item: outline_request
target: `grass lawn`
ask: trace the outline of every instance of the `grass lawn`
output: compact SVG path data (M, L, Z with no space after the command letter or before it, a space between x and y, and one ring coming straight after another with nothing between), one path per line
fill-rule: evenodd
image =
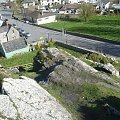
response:
M99 37L108 39L116 41L119 41L120 43L120 16L94 16L96 17L92 17L89 22L84 22L80 20L79 21L77 20L67 20L61 21L63 20L53 23L46 24L42 25L45 26L53 28L60 29L61 31L62 27L66 28L67 31L77 32L85 34L92 35Z
M14 56L13 57L8 59L4 58L0 58L0 64L4 67L11 67L24 64L32 63L33 61L34 56L36 55L36 51L31 51L33 52L28 52L20 55Z

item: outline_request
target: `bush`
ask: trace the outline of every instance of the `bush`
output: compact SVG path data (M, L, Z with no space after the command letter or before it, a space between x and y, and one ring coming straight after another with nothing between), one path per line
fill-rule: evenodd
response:
M48 43L48 47L53 48L54 46L54 41L52 39L52 37Z
M111 62L112 61L108 58L102 55L94 53L91 54L86 58L91 60L92 60L92 61L101 63L106 64Z

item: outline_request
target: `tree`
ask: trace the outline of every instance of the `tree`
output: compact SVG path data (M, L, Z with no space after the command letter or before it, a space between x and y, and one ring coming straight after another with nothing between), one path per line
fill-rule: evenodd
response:
M83 18L86 23L87 19L88 21L90 17L94 15L95 11L94 7L92 7L94 6L89 3L83 3L81 4L80 5L80 9L79 7L80 13L80 17L84 17Z
M13 12L13 14L23 13L22 12L22 4L23 0L15 0L15 2L12 2L11 7L11 8Z

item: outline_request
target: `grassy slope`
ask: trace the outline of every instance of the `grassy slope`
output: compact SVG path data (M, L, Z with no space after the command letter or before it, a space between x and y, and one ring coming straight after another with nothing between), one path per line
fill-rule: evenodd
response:
M67 108L68 111L72 113L73 117L74 120L114 120L118 120L120 119L114 116L108 116L104 111L103 105L106 103L108 103L117 109L120 110L120 93L115 90L112 90L103 86L95 84L92 84L88 83L80 85L72 84L57 83L53 83L49 86L45 85L42 86L57 99L63 106ZM26 64L32 62L33 62L33 57L35 56L36 52L36 51L32 52L31 52L23 54L24 55L19 55L10 59L1 59L0 62L3 66L8 67L17 65L22 64ZM35 79L36 77L40 75L34 72L27 71L22 75L26 75L27 76ZM72 51L68 49L63 49L75 56L79 58L82 58L83 54L82 54L78 52Z
M112 39L110 40L119 41L120 43L120 36L119 38L120 32L120 16L96 16L92 18L91 19L91 20L87 22L82 22L77 20L69 21L59 21L55 23L51 23L43 25L46 26L54 28L59 29L61 30L63 26L67 29L67 31L77 32L96 36L103 38Z

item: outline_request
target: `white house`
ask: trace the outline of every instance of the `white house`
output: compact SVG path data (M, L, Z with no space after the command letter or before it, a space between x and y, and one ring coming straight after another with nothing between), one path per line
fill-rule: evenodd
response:
M83 2L90 3L94 4L98 2L100 0L62 0L62 3L71 3L69 4L79 3Z
M19 31L17 29L10 25L4 25L6 26L1 26L0 29L0 43L2 43L14 40L15 39L19 39L20 38L19 33Z
M61 0L40 0L40 5L47 6L47 5L60 4L62 3Z
M26 15L26 19L38 25L43 24L54 22L56 22L56 16L52 13L45 13L37 11L33 11L35 12L32 12Z
M74 3L79 3L80 1L84 1L82 0L64 0L61 2L73 4Z
M28 8L30 6L35 6L35 1L33 0L24 0L22 3L22 4L24 8Z

